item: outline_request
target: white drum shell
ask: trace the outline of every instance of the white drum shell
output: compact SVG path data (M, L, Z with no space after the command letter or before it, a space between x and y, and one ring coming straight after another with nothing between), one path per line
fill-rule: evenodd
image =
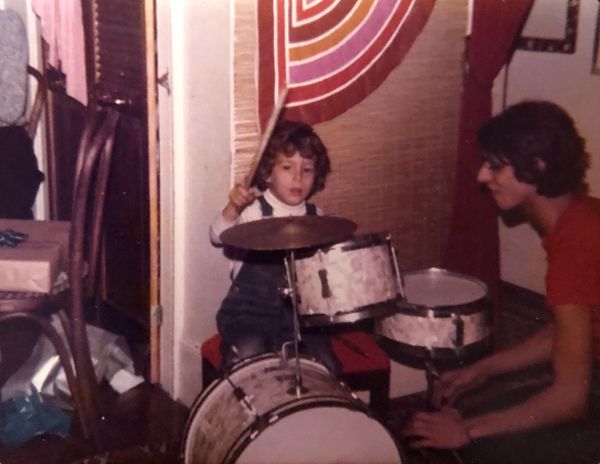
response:
M384 337L405 344L429 349L444 348L453 349L470 345L488 338L491 332L487 301L487 290L486 285L474 278L436 268L410 272L403 275L404 289L407 306L404 311L377 321L377 332ZM461 325L462 340L457 340L457 324Z
M324 314L333 316L337 314L356 310L374 304L396 300L398 296L398 283L390 238L383 235L370 235L356 238L318 251L312 256L295 260L297 287L300 298L298 311L302 315ZM321 272L325 271L329 296L324 295L323 280Z
M388 338L407 344L415 346L421 346L428 349L443 348L456 348L456 317L448 317L444 318L436 317L432 310L425 316L420 316L401 314L391 316L380 322L378 333ZM470 345L486 338L490 335L487 315L480 313L461 317L464 326L462 346Z
M287 392L295 375L295 359L288 362L287 367L282 367L278 356L264 355L240 363L230 375L231 383L243 389L252 408L267 421L263 430L255 428L255 418L234 395L232 385L226 380L215 381L194 403L184 438L184 460L185 464L262 463L266 464L349 463L402 463L399 449L385 428L367 414L365 406L357 399L320 364L305 358L300 359L303 385L309 390L299 396Z

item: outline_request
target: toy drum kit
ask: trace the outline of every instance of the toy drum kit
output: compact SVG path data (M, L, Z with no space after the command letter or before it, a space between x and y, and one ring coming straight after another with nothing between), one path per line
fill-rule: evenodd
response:
M436 268L400 273L390 234L353 235L357 225L346 219L330 216L297 216L281 218L269 218L234 226L221 234L221 240L226 245L249 250L283 251L288 287L282 290L282 297L290 298L294 316L293 356L287 356L287 346L280 353L268 354L243 360L204 390L194 403L185 433L183 454L185 463L290 463L295 462L336 463L403 463L402 450L385 428L373 416L365 405L319 363L298 354L302 327L329 326L373 319L378 342L393 360L427 370L446 363L471 361L489 349L491 312L486 285L471 277Z

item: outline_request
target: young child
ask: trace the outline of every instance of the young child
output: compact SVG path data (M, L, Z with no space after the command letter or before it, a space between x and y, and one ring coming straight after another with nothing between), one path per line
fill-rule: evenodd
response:
M494 117L479 130L478 140L483 152L483 163L477 178L487 189L501 210L521 208L532 226L541 234L548 261L546 280L546 300L553 320L529 338L513 347L497 352L466 367L444 373L441 377L437 396L440 406L451 405L457 396L501 375L505 375L535 364L548 363L552 370L552 381L527 392L512 392L491 398L489 403L477 411L465 411L444 407L438 412L416 414L406 431L407 435L417 437L413 447L459 448L464 463L600 463L600 200L586 195L585 175L589 157L583 140L569 115L561 108L549 102L531 101L515 105Z
M310 126L298 122L282 121L276 127L256 171L255 179L257 188L247 188L242 184L238 184L229 192L229 201L211 225L210 236L213 244L220 244L219 236L224 231L237 224L273 217L316 215L322 213L313 205L305 200L325 187L326 178L330 171L330 162L326 147ZM223 367L227 368L239 360L262 353L281 351L283 343L294 340L294 322L291 301L283 295L281 290L288 287L283 252L248 251L241 256L234 256L233 273L233 282L217 314L217 326L222 338ZM302 333L302 349L307 355L317 358L335 374L340 372L339 362L332 351L330 338L320 333Z

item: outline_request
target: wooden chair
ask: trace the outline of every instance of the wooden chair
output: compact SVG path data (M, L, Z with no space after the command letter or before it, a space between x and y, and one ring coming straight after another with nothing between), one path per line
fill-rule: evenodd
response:
M30 138L33 140L37 131L45 105L47 97L47 86L45 78L39 71L32 66L28 65L26 69L28 74L36 80L36 93L27 118L26 117L25 128Z
M369 407L382 422L386 422L389 403L390 363L388 356L378 345L372 335L362 331L350 331L333 335L332 340L332 348L342 365L342 372L338 378L354 391L369 391ZM203 385L204 388L220 377L220 369L222 360L220 351L221 335L214 335L201 345Z
M111 109L99 111L90 108L79 148L75 178L69 237L68 264L68 284L66 289L58 289L50 294L30 293L0 292L0 323L12 319L26 319L38 325L55 347L65 372L83 434L87 438L93 437L98 443L98 410L96 390L96 380L92 364L86 330L85 315L86 300L95 292L98 260L101 241L104 200L110 165L115 130L118 120L118 113ZM50 322L49 316L57 312L65 335L64 340ZM41 221L22 221L35 223Z

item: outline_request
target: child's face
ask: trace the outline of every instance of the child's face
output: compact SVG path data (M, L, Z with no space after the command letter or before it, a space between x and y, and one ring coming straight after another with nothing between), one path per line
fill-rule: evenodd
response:
M293 206L300 204L308 197L312 189L315 178L315 168L313 159L304 158L297 152L292 156L287 156L282 153L278 153L271 174L267 180L268 187L277 198L284 203Z

